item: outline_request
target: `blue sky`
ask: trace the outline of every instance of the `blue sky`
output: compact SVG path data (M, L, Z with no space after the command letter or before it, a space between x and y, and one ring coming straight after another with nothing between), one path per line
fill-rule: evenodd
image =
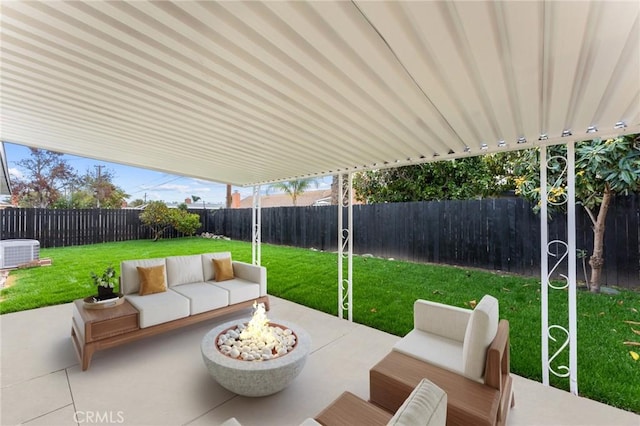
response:
M176 175L138 168L65 154L64 158L79 174L85 174L88 169L95 174L97 165L102 165L115 174L114 184L130 195L129 201L136 199L146 199L147 201L160 200L167 202L184 202L185 198L195 195L201 198L208 203L220 203L224 204L226 195L226 185L183 176ZM10 176L15 177L21 176L21 170L15 163L30 156L29 148L25 146L4 142ZM252 188L233 187L233 191L238 190L243 198L252 194ZM319 188L323 189L330 185L330 177L328 183L320 182Z

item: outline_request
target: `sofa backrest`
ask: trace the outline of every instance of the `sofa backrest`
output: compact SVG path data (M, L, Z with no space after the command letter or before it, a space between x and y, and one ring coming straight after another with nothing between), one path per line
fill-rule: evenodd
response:
M171 287L178 285L192 283L199 283L204 281L203 274L203 265L200 255L189 255L187 256L174 256L166 258L166 263L167 285Z
M200 255L202 264L203 276L204 281L209 281L214 280L215 273L214 272L213 259L231 258L231 252L219 252L217 253L208 253Z
M467 326L463 343L463 351L462 355L463 369L463 375L474 380L482 380L485 366L487 350L497 333L499 318L499 305L497 299L489 295L485 295L477 305L470 316Z
M164 258L157 258L155 259L147 259L123 261L120 267L120 290L124 295L139 293L140 283L137 267L148 267L161 265L165 265L165 282L167 282L166 267L166 263Z

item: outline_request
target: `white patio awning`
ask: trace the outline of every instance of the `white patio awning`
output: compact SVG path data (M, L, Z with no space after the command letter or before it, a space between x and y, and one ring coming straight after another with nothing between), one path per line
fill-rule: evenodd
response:
M542 138L545 144L626 133L640 133L640 3L636 1L534 1L514 2L473 1L373 2L365 1L309 2L177 2L33 1L1 3L1 140L226 183L249 185L465 156L533 146Z

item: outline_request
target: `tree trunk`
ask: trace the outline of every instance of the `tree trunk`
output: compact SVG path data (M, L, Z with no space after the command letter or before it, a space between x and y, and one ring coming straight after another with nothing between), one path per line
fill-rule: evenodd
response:
M338 205L339 203L339 196L338 179L338 175L333 175L332 179L331 188L331 205Z
M608 184L606 184L601 205L593 228L594 237L593 252L589 262L591 269L590 292L599 293L600 291L602 268L604 264L604 259L603 255L604 251L604 244L605 224L607 212L613 196L612 192Z

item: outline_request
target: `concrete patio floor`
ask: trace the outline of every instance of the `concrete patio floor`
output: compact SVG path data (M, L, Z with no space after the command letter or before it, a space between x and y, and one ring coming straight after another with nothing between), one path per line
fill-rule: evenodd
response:
M305 329L312 337L312 351L302 372L288 388L272 396L257 398L239 397L221 387L210 377L203 363L199 348L202 337L218 323L248 316L250 311L178 330L98 353L94 357L89 371L81 372L70 340L71 304L61 305L0 316L1 372L1 425L57 426L106 423L130 425L216 425L234 416L244 425L296 425L319 412L346 389L364 398L368 399L368 372L390 349L398 337L328 315L272 296L269 319L292 321ZM514 380L516 403L508 419L508 425L640 425L640 416L580 397L516 376Z

